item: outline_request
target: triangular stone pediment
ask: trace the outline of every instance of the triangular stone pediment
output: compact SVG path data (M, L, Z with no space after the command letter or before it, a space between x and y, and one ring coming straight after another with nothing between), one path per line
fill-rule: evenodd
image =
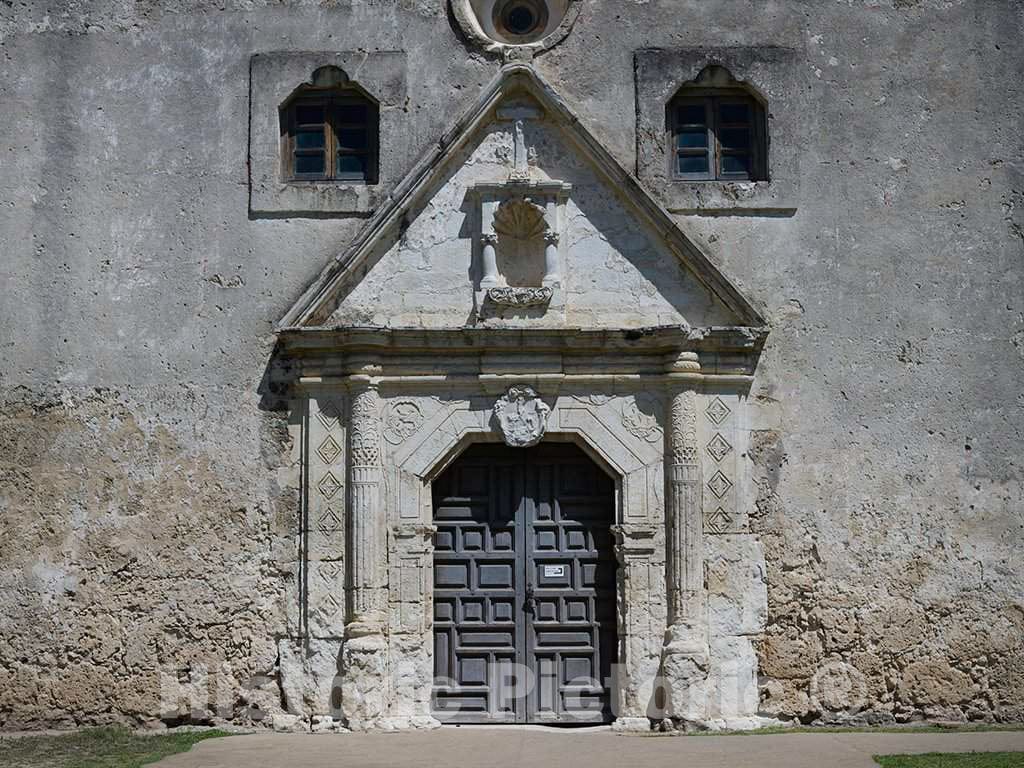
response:
M532 68L520 64L506 67L432 153L423 159L346 251L327 268L282 321L282 329L386 326L397 328L531 327L628 328L674 325L699 327L764 325L756 310L683 233L667 214L585 129Z

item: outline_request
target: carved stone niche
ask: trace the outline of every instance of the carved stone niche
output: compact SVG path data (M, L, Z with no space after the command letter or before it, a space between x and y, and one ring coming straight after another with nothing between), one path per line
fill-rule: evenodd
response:
M562 283L561 252L563 241L564 204L572 187L559 181L533 181L510 178L505 184L481 185L473 188L480 206L481 226L478 307L484 315L499 315L507 313L536 315L560 305ZM522 313L526 309L534 309L533 313Z
M502 103L495 112L496 123L509 125L509 130L503 132L509 143L503 154L507 164L507 180L482 182L471 187L470 196L477 208L478 229L476 310L481 317L520 318L555 317L564 310L562 291L562 252L565 246L565 204L572 189L570 184L544 177L536 168L536 148L526 144L531 125L546 118L539 104L528 98L513 98Z

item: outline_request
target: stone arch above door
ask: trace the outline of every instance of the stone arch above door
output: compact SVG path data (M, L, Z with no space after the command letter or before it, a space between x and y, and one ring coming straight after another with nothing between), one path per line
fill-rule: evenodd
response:
M657 413L648 414L649 423L637 428L635 421L644 408L656 412L661 393L643 393L638 397L559 395L549 397L551 408L546 439L575 442L618 480L617 523L645 524L657 519L663 502L662 432ZM472 442L501 441L501 435L493 423L493 406L496 398L474 397L435 405L434 413L425 414L419 428L394 447L390 462L396 474L398 497L390 507L394 519L396 509L398 521L429 521L422 496L432 480Z

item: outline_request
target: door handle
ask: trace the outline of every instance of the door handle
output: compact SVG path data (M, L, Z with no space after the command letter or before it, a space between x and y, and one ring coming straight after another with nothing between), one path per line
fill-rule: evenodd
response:
M532 585L527 585L525 592L524 611L534 613L535 611L535 604L534 589Z

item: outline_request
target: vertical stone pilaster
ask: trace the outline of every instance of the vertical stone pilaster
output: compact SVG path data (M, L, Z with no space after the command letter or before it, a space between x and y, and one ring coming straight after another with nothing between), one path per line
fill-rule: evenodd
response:
M390 565L390 632L389 637L394 688L387 725L396 729L439 727L440 723L431 716L431 699L433 683L432 593L429 585L433 559L435 526L421 523L407 523L394 526L392 552L394 560Z
M324 388L309 391L305 420L305 507L302 530L304 576L301 581L304 592L301 608L300 635L316 639L339 638L343 636L346 621L345 604L345 520L347 516L346 499L346 452L345 397L340 388Z
M665 452L667 496L667 534L668 626L662 660L662 679L665 690L665 721L677 727L706 719L706 709L709 645L707 629L702 538L702 479L697 421L699 363L696 353L683 353L670 363L670 404Z
M617 605L620 667L617 677L618 701L613 729L620 731L647 731L650 727L647 709L653 695L654 680L658 664L658 648L652 641L655 635L650 607L652 600L652 558L655 553L655 531L653 527L629 524L618 524L611 529L615 537L615 553L619 564Z
M381 506L381 435L379 394L372 378L354 377L350 388L349 439L349 560L348 578L350 611L342 654L343 681L342 690L342 707L350 728L359 731L373 727L382 716L386 705L387 677L386 615L387 565L385 514Z

